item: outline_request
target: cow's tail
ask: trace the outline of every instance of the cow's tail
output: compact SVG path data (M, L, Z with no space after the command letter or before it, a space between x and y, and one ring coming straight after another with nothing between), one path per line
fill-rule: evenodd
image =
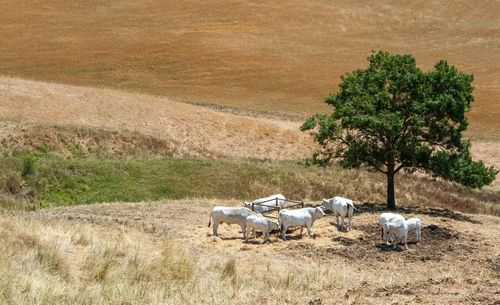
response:
M348 210L348 215L346 216L351 217L352 217L355 209L356 210L357 210L354 206L352 202L348 202L348 206L353 208L352 209L352 211L349 207Z
M212 215L213 211L211 211L209 216L209 220L208 227L210 227L212 218Z

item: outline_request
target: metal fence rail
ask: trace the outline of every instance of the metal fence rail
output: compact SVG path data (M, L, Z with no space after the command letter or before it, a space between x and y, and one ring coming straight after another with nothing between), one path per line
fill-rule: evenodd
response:
M263 206L269 209L268 211L262 212L262 215L266 217L271 218L277 219L279 217L268 215L265 214L276 211L279 213L281 209L287 209L299 207L304 208L304 202L295 200L274 198L275 199L271 199L257 203L252 203L251 207L252 211L255 211L255 206ZM286 203L285 204L283 208L279 207L279 201L282 200ZM275 201L275 206L263 204L265 203L270 202L271 202L271 201ZM286 205L287 202L294 203L296 203L292 205Z

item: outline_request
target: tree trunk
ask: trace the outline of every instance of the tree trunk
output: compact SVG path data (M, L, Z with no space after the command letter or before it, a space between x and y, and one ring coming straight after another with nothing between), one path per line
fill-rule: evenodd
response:
M395 174L393 168L389 168L387 172L387 208L390 210L394 210L396 209L395 202L394 183L394 178Z

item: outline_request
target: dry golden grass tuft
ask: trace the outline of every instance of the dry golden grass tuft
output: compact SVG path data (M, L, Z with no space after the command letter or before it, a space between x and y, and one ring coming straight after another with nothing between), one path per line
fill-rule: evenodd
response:
M211 236L212 228L206 227L208 213L213 205L236 205L234 200L213 200L202 199L146 203L116 203L48 209L20 215L4 215L0 220L0 251L7 260L0 260L0 299L2 303L27 304L87 304L120 303L147 304L155 303L178 304L303 304L311 301L326 304L338 303L383 304L390 302L427 304L458 303L491 304L498 292L500 259L499 254L499 217L456 213L449 210L409 207L398 211L406 217L421 217L423 225L423 242L418 244L410 242L408 251L395 251L381 242L378 221L381 206L367 204L359 205L360 211L354 216L352 232L339 232L331 215L317 220L312 229L313 238L298 236L298 230L289 230L287 243L272 233L270 243L253 242L245 243L237 226L220 225L218 238Z
M191 293L189 287L195 284L198 275L197 258L167 238L158 239L133 230L102 229L84 223L72 226L58 222L44 223L27 217L5 216L0 222L2 257L7 258L0 266L2 277L0 299L2 303L27 304L95 304L123 302L146 304L162 302L168 300L178 300Z

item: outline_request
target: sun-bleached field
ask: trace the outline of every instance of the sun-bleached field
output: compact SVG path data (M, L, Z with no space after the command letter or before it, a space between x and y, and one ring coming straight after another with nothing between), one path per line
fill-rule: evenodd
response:
M337 90L340 75L365 66L372 49L413 54L422 69L427 70L443 58L463 72L475 75L475 100L472 107L470 129L475 135L492 138L500 134L500 87L498 81L500 77L500 3L495 0L468 1L462 0L444 3L440 1L379 1L375 3L314 0L305 2L298 0L284 2L231 0L201 1L126 0L117 2L99 0L65 1L52 0L39 1L3 1L0 13L0 71L4 75L97 87L107 87L165 96L175 100L305 116L315 112L330 111L322 101L331 92Z

